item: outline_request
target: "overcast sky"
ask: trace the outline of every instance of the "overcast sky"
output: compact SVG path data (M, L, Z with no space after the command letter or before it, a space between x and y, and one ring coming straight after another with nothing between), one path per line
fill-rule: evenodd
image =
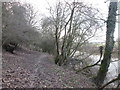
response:
M51 6L55 5L56 2L60 0L21 0L22 2L26 2L32 4L32 5L36 11L39 11L37 12L41 15L44 15L48 13L48 10L45 8L49 7L48 2ZM98 0L100 1L96 0L76 0L80 2L81 1L83 1L89 4L92 4L93 7L98 8L103 15L103 18L106 19L107 19L108 10L109 4L109 2L105 3L106 0ZM98 32L100 36L93 38L92 41L99 42L103 41L104 42L105 41L105 37L106 27L104 27L103 31ZM118 38L118 28L116 24L115 37L115 39ZM69 0L67 0L69 1L71 1ZM74 0L71 0L72 1Z

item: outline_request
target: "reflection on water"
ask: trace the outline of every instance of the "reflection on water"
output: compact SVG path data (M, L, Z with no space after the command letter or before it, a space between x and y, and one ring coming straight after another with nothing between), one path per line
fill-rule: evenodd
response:
M120 65L120 60L117 58L112 58L112 60L110 61L118 60L119 60L119 61L113 62L111 62L109 68L108 69L107 77L105 81L105 83L117 77L118 73L120 73ZM90 57L92 61L87 61L90 65L94 64L99 60L100 56L98 55L91 55ZM89 54L85 52L81 52L81 53L79 51L74 54L76 55L81 55L79 54L83 53L83 55L88 56L89 56ZM99 67L100 66L96 66L92 69L97 69L98 71ZM113 87L114 86L118 85L116 83L112 83ZM78 58L81 59L81 56ZM102 56L101 60L103 58ZM83 56L83 57L84 57L85 56ZM100 64L100 63L99 62L99 64ZM97 72L96 71L96 73L97 73Z
M115 78L116 76L117 78L118 72L119 68L118 70L119 64L118 66L118 61L114 62L111 62L109 68L107 75L107 80L106 78L105 83ZM97 59L98 61L100 56L98 55L92 55L90 58L93 60L92 63L93 65L96 61ZM117 58L112 58L112 61L117 60L119 59ZM119 62L120 62L120 61L119 60Z
M115 61L116 62L111 62L109 68L107 75L107 77L105 81L105 83L117 77L118 73L120 73L120 69L119 71L120 67L120 60L119 62L118 59L119 58L112 58L111 61L112 61L116 60L118 61ZM92 61L87 61L90 65L94 64L99 60L100 56L98 55L91 55L90 57ZM83 55L89 56L89 54L85 52L81 52L81 53L79 51L74 54L77 55L78 55L82 53L83 53ZM99 68L99 66L95 66L94 68L98 70ZM114 83L113 83L114 86L118 85ZM104 57L100 58L103 59L103 58ZM80 56L79 59L81 58ZM100 64L100 63L99 62L99 64ZM96 71L96 73L97 73L97 72Z

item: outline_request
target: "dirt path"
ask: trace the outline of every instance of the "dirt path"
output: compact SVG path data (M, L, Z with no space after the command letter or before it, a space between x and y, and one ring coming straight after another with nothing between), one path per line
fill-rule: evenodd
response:
M2 77L3 75L3 87L8 88L13 88L17 87L22 88L39 88L43 87L52 88L63 88L68 87L81 88L85 87L88 88L93 87L94 84L87 78L81 74L78 75L76 74L72 71L65 69L54 64L52 56L45 53L42 53L34 51L30 51L26 50L28 51L16 51L16 53L15 55L8 53L7 52L3 53L3 72Z

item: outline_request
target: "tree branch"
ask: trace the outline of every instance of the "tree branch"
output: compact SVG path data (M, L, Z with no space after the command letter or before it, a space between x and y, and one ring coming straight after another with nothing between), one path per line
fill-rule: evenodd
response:
M116 81L120 80L120 73L117 78L113 79L112 80L105 84L101 87L100 86L100 90L101 90L107 86L108 85Z

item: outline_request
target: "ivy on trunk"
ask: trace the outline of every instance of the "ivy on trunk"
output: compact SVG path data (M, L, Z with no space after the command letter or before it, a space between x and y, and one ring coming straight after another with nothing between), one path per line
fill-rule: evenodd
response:
M100 68L95 79L97 86L101 87L100 86L104 83L105 78L107 74L111 59L111 56L114 45L114 33L115 29L116 17L117 6L117 2L110 2L109 8L109 12L107 21L107 25L106 38L106 42L104 56L100 66Z

